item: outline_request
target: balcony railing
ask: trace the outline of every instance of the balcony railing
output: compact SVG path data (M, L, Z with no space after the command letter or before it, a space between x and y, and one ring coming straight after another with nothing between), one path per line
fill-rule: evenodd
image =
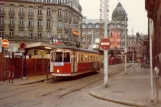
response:
M44 30L43 29L43 26L39 26L36 28L40 31Z
M24 25L20 25L18 26L20 31L23 31L25 27Z
M29 13L28 16L29 20L30 19L34 18L34 13Z
M37 17L39 19L43 19L43 15L42 14L38 14Z
M24 19L24 13L23 12L19 12L19 14L18 14L20 19Z
M0 17L4 17L5 16L5 12L4 11L0 11Z
M47 15L46 18L48 19L52 19L52 16L51 15Z
M5 25L4 24L0 24L0 29L5 29Z
M51 31L52 29L52 27L51 26L47 26L46 29L46 31Z
M9 16L10 18L14 18L15 16L15 12L9 12Z
M15 24L10 24L8 25L9 29L14 29L15 28Z
M58 28L57 31L57 33L62 33L62 28Z
M29 31L33 31L34 29L34 25L29 25L28 28Z

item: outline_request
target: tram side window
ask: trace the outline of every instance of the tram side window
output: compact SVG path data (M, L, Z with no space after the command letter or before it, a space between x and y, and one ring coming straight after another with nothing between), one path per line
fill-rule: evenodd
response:
M70 53L69 52L65 52L64 55L64 62L70 62Z
M63 53L61 52L56 52L56 57L55 62L62 62L62 57Z

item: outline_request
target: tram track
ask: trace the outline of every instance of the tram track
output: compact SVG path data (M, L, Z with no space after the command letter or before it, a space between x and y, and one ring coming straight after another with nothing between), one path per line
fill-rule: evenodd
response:
M57 98L58 97L60 98L72 93L80 90L90 86L91 85L92 85L102 80L103 80L102 76L98 75L91 75L89 76L84 78L80 78L68 81L52 81L54 82L49 84L44 83L43 86L41 82L41 87L40 85L39 87L40 83L37 84L27 85L24 87L19 88L19 92L12 95L9 95L5 97L1 98L0 97L0 101L3 100L7 99L8 98L20 95L25 93L29 93L30 94L36 92L35 90L41 90L40 92L44 90L49 87L50 89L48 91L34 97L31 99L39 98L37 99L46 97L50 96L53 96ZM17 104L22 104L26 102L30 102L32 100L20 99L23 100L19 102L19 100L16 104L16 102L7 103L8 106L7 107L12 107ZM79 81L88 81L88 83L82 83ZM27 88L27 90L20 91L24 88ZM6 105L4 104L5 105L1 104L3 105L0 104L0 106L2 106L6 107ZM122 67L120 65L119 68L120 68L124 67L122 64ZM12 91L18 91L15 89L13 90ZM95 78L95 81L93 81L93 78ZM111 79L111 74L110 77ZM115 74L117 74L116 72ZM54 88L53 86L54 84ZM29 88L30 86L30 90ZM61 83L63 84L60 84ZM6 92L7 94L7 91Z

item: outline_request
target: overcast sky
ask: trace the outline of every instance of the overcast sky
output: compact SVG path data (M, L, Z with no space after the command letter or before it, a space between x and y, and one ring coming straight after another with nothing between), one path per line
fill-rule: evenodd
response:
M147 24L148 26L147 21L147 14L145 8L145 0L109 0L109 12L110 10L109 16L110 22L111 20L112 13L115 8L116 7L118 2L120 1L122 5L126 11L126 12L128 15L128 20L129 18L128 24L129 26L128 27L129 31L128 34L132 35L132 28L134 29L134 33L138 32L138 31L143 34L147 34L148 30L146 29L148 29ZM87 16L88 19L99 19L100 13L99 14L100 4L100 0L79 0L80 4L82 7L82 12L83 16Z

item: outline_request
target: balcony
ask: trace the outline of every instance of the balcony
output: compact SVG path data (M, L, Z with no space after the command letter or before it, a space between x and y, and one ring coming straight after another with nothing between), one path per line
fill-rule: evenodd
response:
M15 12L9 12L9 16L10 18L14 18L15 16Z
M5 25L4 24L0 24L0 29L5 29Z
M29 13L28 16L29 19L33 19L34 17L34 13Z
M46 29L46 31L50 32L52 29L52 27L51 26L47 26Z
M57 33L62 33L62 28L58 28L57 31Z
M19 26L19 31L24 31L25 26L23 25L19 25L18 28Z
M0 11L0 17L5 17L5 15L4 11Z
M31 31L35 30L34 29L34 27L35 26L32 25L28 26L28 30Z
M46 18L48 19L52 19L52 16L50 15L51 16L47 15Z
M43 19L43 15L42 14L38 14L37 17L39 19Z
M24 19L24 13L20 12L19 11L19 15L18 13L20 19Z
M10 24L8 25L9 29L14 29L15 28L15 24Z
M37 27L38 31L42 31L43 30L43 26L39 26Z

